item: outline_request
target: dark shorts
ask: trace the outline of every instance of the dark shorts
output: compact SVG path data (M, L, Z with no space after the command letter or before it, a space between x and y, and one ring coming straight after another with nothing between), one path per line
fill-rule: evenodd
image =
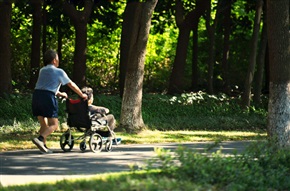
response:
M54 93L50 91L42 90L35 90L32 97L32 111L34 116L41 116L49 118L58 118L58 102L56 98Z

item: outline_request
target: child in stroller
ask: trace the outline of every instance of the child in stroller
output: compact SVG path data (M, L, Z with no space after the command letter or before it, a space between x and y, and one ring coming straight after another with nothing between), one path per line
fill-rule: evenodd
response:
M85 151L86 149L86 138L89 137L89 146L91 151L96 153L101 151L104 144L107 151L112 151L112 144L119 144L121 141L120 137L117 139L113 130L115 129L115 119L113 115L109 114L109 109L103 107L92 105L93 101L93 89L86 87L82 88L82 92L88 95L88 100L76 99L78 100L69 99L66 103L66 110L68 115L67 120L67 124L69 128L65 133L61 136L60 145L63 151L69 151L73 148L74 140L83 140L80 144L80 150ZM84 134L76 139L74 139L71 130L74 126L78 131L84 132Z

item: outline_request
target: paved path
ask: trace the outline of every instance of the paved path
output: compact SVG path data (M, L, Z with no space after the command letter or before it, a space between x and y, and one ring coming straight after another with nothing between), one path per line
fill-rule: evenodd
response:
M94 153L89 150L82 152L76 147L70 152L64 152L60 149L55 149L53 154L40 154L39 150L27 150L4 152L0 153L0 182L2 186L27 184L35 182L39 183L41 182L54 181L72 178L82 178L91 177L97 174L113 172L126 171L130 170L129 165L140 165L144 164L145 160L155 156L154 149L156 147L173 150L181 144L171 143L169 144L154 144L132 145L119 145L114 147L112 152L103 151L99 153ZM222 152L225 154L230 154L235 151L242 152L246 146L250 144L250 141L223 142L218 146L212 149L211 152L218 150L222 146ZM204 152L205 148L211 143L196 142L198 143L184 143L183 145L197 151Z

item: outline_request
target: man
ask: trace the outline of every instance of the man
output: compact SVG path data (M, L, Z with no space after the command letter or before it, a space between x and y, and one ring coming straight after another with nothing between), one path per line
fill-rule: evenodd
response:
M84 87L81 89L82 93L86 94L88 97L88 108L92 116L93 115L97 113L104 114L107 116L100 118L107 121L108 123L109 128L112 130L114 130L116 126L116 123L114 115L110 114L107 114L111 111L108 108L100 106L93 105L94 100L93 89L89 87Z
M47 50L44 55L44 67L40 70L38 78L33 95L32 100L32 107L33 115L37 117L40 124L39 137L32 139L33 143L44 153L52 153L52 151L46 147L46 140L49 135L58 129L58 105L57 96L67 98L67 94L64 92L60 92L59 89L61 85L66 85L69 87L83 99L87 99L87 95L82 93L80 89L67 75L64 70L58 68L59 64L59 60L58 55L54 50Z

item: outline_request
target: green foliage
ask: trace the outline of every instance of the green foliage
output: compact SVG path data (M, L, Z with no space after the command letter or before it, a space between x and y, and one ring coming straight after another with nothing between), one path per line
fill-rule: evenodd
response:
M243 153L231 155L223 155L221 150L214 153L207 152L207 155L195 152L189 148L179 147L175 152L165 149L155 149L157 156L148 160L147 164L143 166L144 170L140 170L139 167L132 166L131 172L126 172L107 174L96 175L95 177L76 180L64 180L53 183L31 184L30 185L2 187L2 191L11 190L41 190L45 191L54 190L95 190L97 185L98 190L113 190L128 191L132 190L144 191L167 190L185 191L190 190L196 191L203 190L255 190L259 191L270 190L288 190L290 186L290 168L289 164L290 158L290 154L289 149L278 149L274 146L265 142L256 142Z
M248 131L253 130L265 130L266 124L265 118L267 114L265 109L248 110L248 111L242 109L239 105L239 99L229 97L223 94L217 95L209 95L203 92L198 92L196 93L186 93L179 96L157 95L144 95L143 100L143 118L145 122L151 129L166 130L208 130L212 131L219 130L244 130Z
M102 1L95 5L87 31L88 37L86 57L87 55L87 72L86 74L87 84L104 92L113 92L118 91L119 64L120 52L119 53L122 20L122 16L126 3L123 1ZM146 52L145 70L144 77L144 92L165 92L168 86L168 80L170 75L176 52L176 45L178 38L178 30L175 21L175 1L165 1L158 3L154 12L152 20L151 32ZM12 16L11 42L12 48L12 77L14 89L19 90L25 90L29 81L30 75L31 40L32 24L32 10L27 1L18 1L13 5ZM239 88L243 86L245 73L247 69L249 50L248 46L250 41L254 7L252 2L234 1L232 8L232 22L231 47L229 60L230 70L229 72L232 85ZM68 17L62 13L59 2L49 1L46 8L47 14L46 43L47 48L57 49L60 36L62 44L61 48L62 58L60 65L72 78L75 32L73 27L69 22ZM203 90L206 86L208 49L209 43L206 31L204 18L202 17L199 24L199 40L198 64L199 80L198 84ZM222 76L222 68L221 61L222 49L217 47L223 43L222 34L222 26L221 23L216 32L217 46L215 71L214 76L215 87L220 91ZM190 42L187 59L184 78L185 82L185 90L191 89L192 61L192 42ZM195 9L195 1L183 1L186 13ZM213 1L213 8L215 7L216 1ZM83 5L78 5L80 9Z
M265 108L257 107L252 107L248 110L243 110L239 105L239 99L229 97L223 94L217 95L209 95L203 92L199 92L195 93L186 93L179 96L173 96L158 94L144 94L142 101L142 112L143 120L150 130L159 130L163 131L168 130L198 130L221 131L235 130L238 131L260 131L264 132L266 128L266 121L267 111ZM20 94L14 94L0 99L0 104L1 108L0 115L0 126L14 126L14 124L31 124L32 121L36 121L36 118L32 116L31 105L31 94L24 95ZM107 107L119 122L121 107L121 98L116 95L96 94L95 96L94 104ZM61 123L66 121L65 104L59 101L59 119Z
M279 149L269 143L261 142L257 142L250 146L244 154L225 157L221 150L206 156L187 148L181 147L176 151L174 155L167 150L161 149L157 149L157 158L150 160L145 168L150 170L158 168L161 174L177 181L182 180L186 180L206 186L212 186L219 190L287 190L290 186L290 167L289 163L290 159L290 154L289 149Z

